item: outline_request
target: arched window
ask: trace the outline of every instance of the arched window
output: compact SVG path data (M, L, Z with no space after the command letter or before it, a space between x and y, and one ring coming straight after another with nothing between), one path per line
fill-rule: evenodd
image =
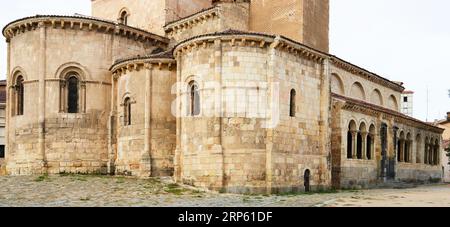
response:
M78 78L74 75L73 76L69 76L66 83L67 83L67 91L68 89L67 101L68 107L67 112L70 113L78 113L79 111L79 82Z
M296 92L293 88L290 93L290 117L295 117L296 115Z
M120 14L119 23L121 23L125 25L128 25L128 19L129 15L127 11L125 10L123 10Z
M200 108L201 110L200 101L199 87L193 80L189 85L189 104L190 112L189 110L190 116L196 116L200 115Z
M23 83L24 79L21 75L17 77L15 85L15 97L16 95L15 104L16 112L15 112L17 116L20 116L24 114L24 87Z
M353 144L352 133L350 129L349 128L347 135L347 157L348 159L352 159L353 158L352 155Z
M422 149L421 136L419 133L416 137L416 163L423 163L422 159L421 150Z
M124 125L126 126L130 126L132 123L132 119L131 104L131 100L128 96L127 98L125 98L123 106L124 106Z
M366 144L367 142L366 151L366 156L368 160L371 160L373 157L374 146L375 130L375 126L372 124L369 129L369 135L368 133Z
M401 132L397 143L397 161L400 162L404 162L405 154L404 155L405 149L405 136L404 132Z
M364 143L367 135L367 130L366 125L364 122L360 124L359 130L357 134L357 154L356 152L357 159L364 159L363 154L364 156L364 149L366 148Z
M363 145L362 136L360 132L358 132L357 137L357 159L362 159L363 151Z
M440 149L439 140L436 139L434 147L433 160L433 165L439 165L440 160L439 159L439 153Z
M356 154L354 150L355 146L357 129L356 131L356 125L355 121L352 120L349 124L347 136L347 158L350 159L356 158Z
M406 137L405 146L404 157L404 161L408 163L410 163L412 159L411 156L412 158L411 152L412 142L411 135L409 132Z

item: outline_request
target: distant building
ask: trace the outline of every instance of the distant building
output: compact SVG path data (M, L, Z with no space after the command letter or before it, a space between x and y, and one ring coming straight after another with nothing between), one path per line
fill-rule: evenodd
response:
M443 149L444 149L450 146L450 112L448 112L447 115L446 119L441 120L436 122L436 125L446 130L444 132L443 135ZM441 155L442 155L442 162L444 174L444 181L446 182L450 182L450 172L449 157L446 156L446 152L444 150Z
M412 91L405 91L402 93L401 100L401 111L402 113L411 117L413 117L413 100L414 92Z

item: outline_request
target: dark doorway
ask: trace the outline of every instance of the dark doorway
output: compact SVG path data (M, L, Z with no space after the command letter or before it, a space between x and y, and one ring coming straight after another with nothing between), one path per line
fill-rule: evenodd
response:
M0 158L5 158L5 145L0 145Z
M310 184L310 170L308 170L310 169L306 170L304 176L304 180L305 192L309 192L311 191Z

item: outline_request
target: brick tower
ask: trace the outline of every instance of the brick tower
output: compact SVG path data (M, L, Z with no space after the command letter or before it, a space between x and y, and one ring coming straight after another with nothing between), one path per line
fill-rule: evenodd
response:
M329 52L329 0L251 0L250 25L251 30L283 35L287 37L295 40L304 44L325 52Z

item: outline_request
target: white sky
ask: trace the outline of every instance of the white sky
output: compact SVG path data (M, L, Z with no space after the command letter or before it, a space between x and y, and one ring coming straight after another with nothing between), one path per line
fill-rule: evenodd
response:
M415 117L423 120L427 120L427 89L429 98L428 121L445 117L445 112L450 111L450 99L447 91L450 87L450 72L446 70L450 63L450 1L442 0L331 0L330 39L331 53L353 63L392 80L405 82L405 87L416 92L414 99L414 113ZM3 2L0 11L0 26L2 27L13 20L38 14L53 14L72 15L76 13L90 15L90 0L17 0ZM0 78L5 78L6 72L6 47L5 42L0 42Z

